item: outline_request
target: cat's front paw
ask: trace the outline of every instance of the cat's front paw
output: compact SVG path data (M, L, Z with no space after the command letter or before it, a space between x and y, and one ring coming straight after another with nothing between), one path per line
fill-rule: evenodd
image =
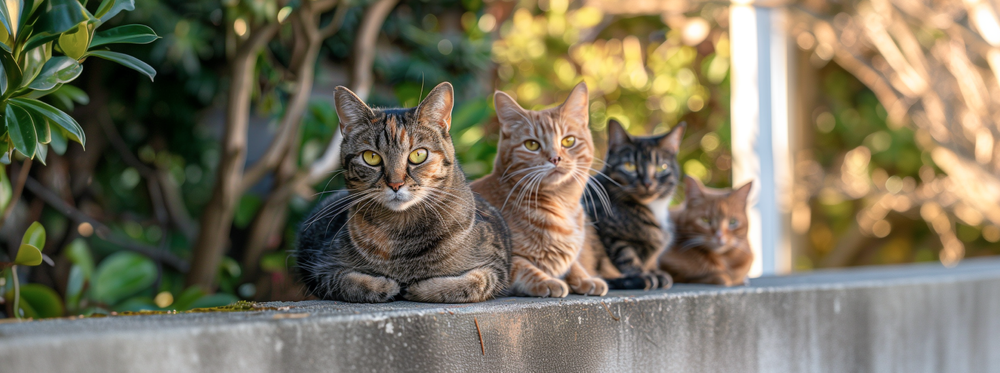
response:
M538 297L548 297L559 298L566 297L569 293L569 287L566 282L558 279L552 278L540 281L526 291L526 295Z
M649 274L656 280L656 284L653 288L665 289L669 289L673 284L673 279L668 273L664 272L653 272Z
M371 286L372 293L369 295L373 298L372 302L388 302L394 300L397 294L399 294L401 289L398 283L391 279L384 277L376 277L375 280L371 283L372 287Z
M386 277L378 276L372 276L356 273L350 275L349 279L352 283L358 285L353 287L343 295L346 300L354 302L373 303L379 303L392 301L401 290L400 285L394 280Z
M589 278L584 278L575 283L570 286L574 293L584 295L605 296L608 290L608 284L603 279L596 277L591 277Z

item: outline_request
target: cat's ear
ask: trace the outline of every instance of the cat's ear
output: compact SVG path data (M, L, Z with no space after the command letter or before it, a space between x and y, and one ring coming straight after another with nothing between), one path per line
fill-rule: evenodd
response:
M612 149L618 146L631 142L631 137L628 133L618 121L614 119L609 119L608 124L608 148Z
M686 122L682 122L676 126L669 132L659 139L659 144L660 148L675 154L679 152L684 133L687 125Z
M740 204L746 206L747 201L749 193L752 188L752 180L729 194L728 198L731 202Z
M702 198L705 193L703 184L698 180L687 174L684 179L685 187L685 196L687 200Z
M589 122L589 96L588 89L585 82L580 82L572 90L564 103L560 107L560 112L561 116L566 123L574 123L587 129Z
M419 123L431 126L437 128L443 128L446 133L450 129L454 99L454 93L453 86L448 82L444 82L433 88L417 107L417 119Z
M334 96L336 109L339 120L339 125L340 129L345 136L355 129L360 125L369 124L374 117L374 112L360 98L347 88L343 86L336 86Z
M496 113L503 132L509 132L512 126L527 121L527 116L524 109L509 95L501 91L496 91L494 97L494 105L496 109Z

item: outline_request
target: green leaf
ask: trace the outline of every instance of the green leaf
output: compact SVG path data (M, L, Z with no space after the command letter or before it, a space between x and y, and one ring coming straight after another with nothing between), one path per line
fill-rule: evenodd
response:
M53 34L44 33L40 34L35 34L29 37L26 43L25 42L24 50L30 50L47 43L52 41L58 39L61 34Z
M37 35L59 35L84 22L90 19L82 5L78 0L49 0L45 2L43 12L40 16L37 22L34 30Z
M33 125L35 128L36 137L39 144L48 144L51 140L51 131L49 125L47 121L44 117L37 113L32 111L28 111L31 116ZM41 149L42 147L37 148Z
M36 158L44 165L46 165L47 152L48 148L47 145L39 143L37 146L36 153Z
M112 308L114 311L121 312L131 311L132 312L154 310L161 310L155 303L154 299L147 296L136 296L125 300L121 303Z
M36 266L42 263L42 257L41 250L36 247L29 244L22 244L19 248L14 261L14 265Z
M124 25L120 26L96 33L89 47L92 48L102 45L119 43L136 44L146 44L154 41L160 37L148 26L136 24Z
M70 270L68 277L66 291L66 305L69 310L78 310L80 301L82 297L84 287L87 281L82 268L77 265L73 265Z
M64 56L54 57L47 61L38 76L28 86L28 88L44 91L55 88L57 84L70 82L75 79L82 73L83 67L76 59Z
M17 64L15 58L9 53L5 51L0 52L0 65L2 63L5 75L6 84L4 90L4 94L20 88L22 80L22 70Z
M0 23L2 23L5 29L10 36L14 34L13 30L11 26L11 21L8 8L5 6L0 6ZM5 2L0 4L1 5L5 5Z
M123 10L130 11L134 10L134 0L104 0L100 5L95 16L99 18L102 23L107 21Z
M45 91L33 91L27 95L20 97L37 98L48 96L55 107L66 112L72 111L75 107L75 102L85 104L89 103L89 97L80 89L70 85L59 83L52 89Z
M70 98L74 102L81 105L85 105L89 104L89 97L86 92L79 88L71 85L64 85L59 88L56 92L58 94L63 94Z
M130 252L118 252L108 257L99 265L94 274L91 285L92 296L97 301L104 304L113 305L147 288L155 282L157 275L157 268L153 261L141 255Z
M24 53L22 68L22 84L27 86L43 69L51 55L50 47L44 44Z
M38 318L44 318L59 317L64 314L64 308L63 303L56 292L52 289L44 285L38 284L25 284L20 286L20 294L19 307L23 312L25 317ZM7 298L12 300L9 302L13 305L13 288L7 292Z
M12 194L12 188L8 177L5 170L5 167L0 167L0 211L5 211L7 206L11 202ZM2 150L6 150L5 148Z
M24 98L15 98L9 100L9 102L26 109L35 111L39 113L49 121L55 124L65 130L68 139L75 141L85 146L85 135L79 124L71 117L65 113L43 102L34 99Z
M241 268L238 262L234 259L228 256L224 256L220 264L219 269L219 276L227 276L231 278L238 278L241 274Z
M84 275L84 279L88 281L92 278L95 266L93 257L89 248L85 240L81 238L77 238L65 248L67 257L74 265L79 266Z
M60 35L58 43L60 47L67 56L75 60L81 59L87 51L90 43L90 33L88 28L87 21L82 22L74 28Z
M173 303L170 307L176 310L188 310L199 299L205 296L205 294L199 286L191 286L186 289L179 295L175 299Z
M21 241L22 245L30 245L43 250L45 244L46 238L46 233L44 228L41 223L36 221L31 224L23 236Z
M8 81L5 66L0 62L0 94L6 94L8 86ZM4 50L5 53L0 52L0 58L7 58L10 54L10 50Z
M12 142L15 148L24 155L29 158L34 157L37 145L37 137L31 116L25 109L15 105L8 104L5 113L5 123Z
M56 130L50 131L51 135L51 140L49 144L53 151L60 155L64 155L66 151L68 145L66 137L62 129L57 128Z
M13 39L11 37L7 32L6 28L2 27L0 27L0 44L8 50L9 53L10 49L9 45L12 44Z
M154 68L142 61L134 57L122 53L107 51L91 51L86 55L89 55L101 58L115 62L144 74L150 78L152 82L156 74L156 72Z

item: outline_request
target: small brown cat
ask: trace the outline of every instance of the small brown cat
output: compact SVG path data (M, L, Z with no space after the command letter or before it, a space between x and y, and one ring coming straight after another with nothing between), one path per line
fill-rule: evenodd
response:
M752 186L750 182L736 190L707 188L694 178L687 176L685 180L686 201L682 207L669 212L675 228L675 243L659 257L659 267L671 274L676 283L698 283L730 286L746 284L753 257L747 236L748 230L748 221L746 211L747 197Z
M594 148L589 128L588 93L586 85L580 82L561 106L541 111L524 110L507 94L497 91L494 98L497 115L501 126L501 136L493 172L471 184L472 189L500 210L511 231L513 244L511 263L511 290L514 295L565 297L570 292L587 295L605 295L608 289L606 282L588 273L577 260L585 243L585 214L581 203L593 158Z

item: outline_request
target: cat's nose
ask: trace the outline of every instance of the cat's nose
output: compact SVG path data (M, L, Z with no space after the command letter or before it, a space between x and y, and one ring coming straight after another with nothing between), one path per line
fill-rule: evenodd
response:
M652 187L653 183L653 181L651 180L645 180L644 182L643 180L643 185L646 189L650 189Z
M558 165L560 161L561 163L562 157L558 156L554 157L550 157L549 160L552 164L557 165Z
M403 181L398 181L400 182L387 182L387 185L394 191L398 192L398 190L402 187L404 183Z

